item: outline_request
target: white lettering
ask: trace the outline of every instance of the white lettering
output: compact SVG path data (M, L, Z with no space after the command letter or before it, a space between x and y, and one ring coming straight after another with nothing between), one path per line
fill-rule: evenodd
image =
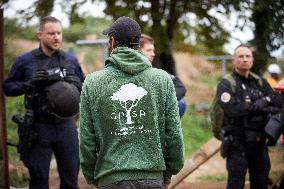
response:
M145 111L141 110L140 111L140 117L145 116L146 116L146 115Z
M112 118L110 119L115 119L113 120L120 119L126 117L126 113L125 112L121 112L115 113L117 112L112 112L110 117ZM139 113L137 111L133 110L132 112L131 110L131 117L135 118L139 116L141 119L141 117L145 117L146 116L146 112L144 110L140 110Z
M132 117L135 117L133 118L137 117L137 114L135 110L133 111L132 112Z
M124 112L119 112L118 114L118 118L121 119L122 117L126 117L125 116Z

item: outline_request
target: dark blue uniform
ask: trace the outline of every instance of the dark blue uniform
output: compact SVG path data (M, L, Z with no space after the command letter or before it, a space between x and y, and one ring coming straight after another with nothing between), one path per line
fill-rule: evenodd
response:
M31 150L29 153L29 159L26 165L29 170L30 176L31 177L30 184L30 189L48 189L48 182L49 170L52 153L55 155L59 174L61 180L60 187L61 189L78 188L77 180L79 171L79 148L78 135L75 123L72 118L66 119L61 119L53 115L43 111L40 106L42 106L40 98L43 98L39 95L34 97L33 103L34 117L33 129L39 136L40 141L45 141L43 142L34 142ZM62 69L63 67L76 76L83 82L84 76L78 61L73 55L59 51L55 52L50 57L46 55L39 49L20 55L16 60L12 68L8 77L3 84L5 94L8 96L18 96L24 94L24 83L32 79L38 69L42 69L42 65L44 65L45 69L58 68ZM45 86L41 86L42 90Z
M250 74L248 78L244 77L235 72L232 75L236 83L236 90L233 90L229 81L225 79L221 80L217 89L217 95L221 106L224 111L224 129L226 133L226 136L231 136L231 143L227 155L227 160L228 180L227 189L243 189L244 187L246 172L249 171L251 189L267 189L268 177L270 169L270 161L266 144L266 138L264 128L269 118L269 114L279 112L282 104L282 99L280 95L273 92L268 83L264 79L259 77L257 78Z

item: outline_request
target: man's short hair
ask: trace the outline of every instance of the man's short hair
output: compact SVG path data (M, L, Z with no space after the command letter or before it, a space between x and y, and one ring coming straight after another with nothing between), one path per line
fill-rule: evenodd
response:
M143 47L145 43L149 43L154 45L154 39L151 37L145 34L141 34L140 43L140 48L142 48Z
M252 53L253 51L253 49L250 45L246 44L241 44L237 46L234 50L234 55L236 53L237 49L242 48L240 47L245 47L251 50Z
M48 16L44 17L40 20L39 29L41 32L43 30L44 26L46 23L51 23L49 22L54 23L60 23L61 25L61 21L58 19L52 16Z

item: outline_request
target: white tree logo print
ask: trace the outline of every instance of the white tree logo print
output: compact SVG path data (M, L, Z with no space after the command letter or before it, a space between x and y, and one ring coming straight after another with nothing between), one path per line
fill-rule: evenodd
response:
M115 100L119 101L121 106L126 110L126 116L127 120L125 124L130 124L134 123L131 119L131 111L133 107L135 107L142 98L143 96L147 95L148 92L143 88L136 85L132 83L127 83L129 84L122 85L119 89L118 91L114 92L112 96L111 95L111 100L115 101Z

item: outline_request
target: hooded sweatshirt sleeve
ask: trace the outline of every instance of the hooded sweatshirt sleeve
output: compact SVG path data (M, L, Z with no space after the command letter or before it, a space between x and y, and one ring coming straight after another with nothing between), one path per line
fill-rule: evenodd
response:
M90 97L88 93L88 84L90 81L87 77L83 86L81 94L80 103L80 136L79 134L80 140L80 160L82 171L84 175L87 182L87 183L91 184L95 184L94 177L95 166L97 159L97 154L95 138L95 133L91 114L90 101Z
M166 104L166 115L165 125L166 123L165 130L165 151L164 155L166 166L166 170L164 174L164 178L166 182L170 181L172 175L177 174L183 166L184 162L184 151L183 140L180 122L180 118L178 112L177 98L176 97L174 86L171 80L169 80L168 83L168 90Z

